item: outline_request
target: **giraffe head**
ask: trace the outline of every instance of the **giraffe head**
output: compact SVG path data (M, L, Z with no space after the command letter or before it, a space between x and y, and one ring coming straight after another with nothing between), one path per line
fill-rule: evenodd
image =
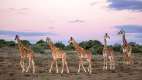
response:
M69 42L68 40L69 44L72 44L74 41L73 37L70 37Z
M108 33L105 33L105 34L104 38L107 39L107 38L110 39L110 35L109 37Z
M51 43L52 42L50 38L48 37L46 37L46 42Z
M19 39L19 36L17 34L15 37L15 40Z
M122 28L118 33L118 35L124 35L125 33L125 32Z

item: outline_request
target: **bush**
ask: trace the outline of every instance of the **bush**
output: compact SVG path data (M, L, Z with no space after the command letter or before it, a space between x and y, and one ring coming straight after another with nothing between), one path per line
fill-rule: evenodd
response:
M21 40L22 44L26 46L31 46L31 43L27 40Z
M64 49L65 47L65 46L62 42L59 42L55 43L55 46L61 49Z
M7 46L6 45L6 41L2 39L0 39L0 48L3 47Z
M44 48L40 47L36 45L34 45L32 49L33 49L34 52L39 53L43 53L41 54L45 53Z
M118 52L122 51L122 48L120 44L115 44L112 46L113 50Z
M6 45L10 47L15 47L16 45L17 44L13 41L8 41L7 40Z

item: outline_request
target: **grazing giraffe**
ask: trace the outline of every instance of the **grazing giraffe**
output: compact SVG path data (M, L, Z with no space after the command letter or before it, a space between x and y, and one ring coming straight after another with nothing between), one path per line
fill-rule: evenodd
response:
M48 36L46 39L46 42L48 42L48 45L51 50L52 58L51 66L50 67L49 72L50 74L54 63L56 63L56 73L58 73L58 67L57 60L61 59L62 61L62 66L61 75L64 71L64 64L66 66L67 72L68 74L69 72L69 70L67 62L67 58L66 53L62 50L61 50L55 46L54 45L50 38Z
M107 45L107 38L110 39L110 37L106 32L104 38L104 43L103 54L104 64L103 69L106 69L106 71L109 63L110 67L111 71L113 69L115 69L115 62L113 50L112 48L108 48Z
M88 61L89 65L88 66L88 71L91 75L92 71L91 61L92 59L92 53L89 51L84 50L83 48L79 46L79 45L75 40L73 37L70 37L69 43L72 44L73 44L74 47L77 52L77 53L79 57L79 65L78 72L80 72L80 68L82 65L82 67L85 73L86 72L87 72L83 64L84 59L85 60Z
M22 43L18 35L16 35L15 38L16 41L17 39L17 43L20 55L20 65L22 69L22 72L28 72L30 67L31 67L32 64L32 68L33 70L32 71L34 75L35 71L35 68L34 55L32 50L24 45ZM28 60L28 65L26 69L25 60Z
M124 30L120 30L118 33L118 35L122 35L122 39L123 43L122 48L124 61L125 64L133 64L132 55L132 48L128 43L125 36L125 31Z

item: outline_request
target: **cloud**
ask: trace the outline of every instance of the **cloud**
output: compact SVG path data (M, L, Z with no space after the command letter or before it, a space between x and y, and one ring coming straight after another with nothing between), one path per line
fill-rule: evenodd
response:
M142 11L142 0L108 0L109 4L110 2L109 6L110 8L118 10L127 10L138 11Z
M97 4L97 2L94 2L90 3L90 6L93 6Z
M24 36L47 36L52 35L53 36L58 35L56 33L46 32L24 32L10 31L0 30L0 35L13 36L17 35L16 34Z
M142 25L119 25L114 27L118 28L116 29L123 29L128 33L142 33Z
M6 12L14 14L27 14L28 13L30 9L28 8L9 8L5 10Z
M69 23L84 23L85 21L84 20L77 19L69 21Z

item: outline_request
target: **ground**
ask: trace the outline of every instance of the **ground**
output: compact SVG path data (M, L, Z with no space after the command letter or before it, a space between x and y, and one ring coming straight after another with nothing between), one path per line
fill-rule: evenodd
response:
M77 73L78 65L78 61L77 56L74 52L68 51L67 50L68 62L69 68L71 73L68 74L66 73L63 74L55 73L55 67L53 73L48 73L48 71L50 66L51 56L50 58L50 53L42 54L35 53L36 57L35 61L36 63L36 72L37 73L33 74L30 72L26 73L22 73L21 70L19 63L19 54L16 48L0 48L0 80L142 80L142 53L135 53L134 56L134 64L132 65L126 65L122 63L122 54L118 53L115 53L117 62L116 66L116 70L110 71L112 70L102 70L102 64L103 66L102 60L102 56L100 55L94 56L93 64L93 73L91 74L85 73L82 69L81 73ZM61 68L60 60L59 67ZM60 68L59 70L61 70Z

